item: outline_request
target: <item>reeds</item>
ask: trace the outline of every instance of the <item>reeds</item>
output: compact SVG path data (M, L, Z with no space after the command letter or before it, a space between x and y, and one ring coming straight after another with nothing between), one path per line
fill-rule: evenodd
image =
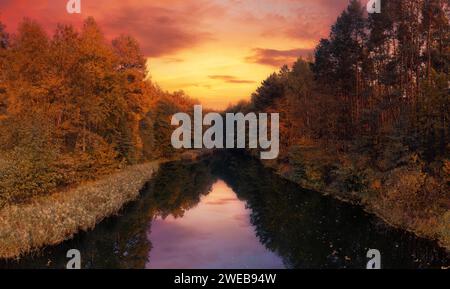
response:
M71 190L33 198L31 202L24 204L17 204L7 205L0 210L0 259L17 258L24 254L46 246L55 245L71 238L78 232L91 230L104 219L119 212L123 205L137 198L141 189L150 179L159 166L159 161L129 167L117 173L108 176L100 180L82 184Z

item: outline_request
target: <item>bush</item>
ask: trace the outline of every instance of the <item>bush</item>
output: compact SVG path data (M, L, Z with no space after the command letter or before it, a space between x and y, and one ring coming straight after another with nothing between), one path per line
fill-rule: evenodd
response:
M3 202L14 202L23 200L31 196L54 190L64 177L57 171L57 165L58 153L56 149L46 146L42 143L30 143L29 145L21 146L17 146L9 152L4 153L0 162L0 198Z
M443 209L439 204L443 194L442 187L439 181L433 177L428 175L421 170L415 167L404 167L393 170L387 179L385 185L384 200L384 204L402 214L398 216L408 222L416 220L434 218L442 214Z
M292 167L292 179L295 181L301 181L305 179L306 177L306 169L304 163L304 161L302 157L301 148L300 146L293 146L290 151L289 154L289 158L288 156L289 163Z
M24 201L34 196L54 191L59 188L86 180L92 180L99 176L108 174L119 168L122 163L115 148L101 137L95 134L87 134L84 150L78 142L72 152L63 152L54 133L54 129L49 121L42 117L12 118L0 128L4 132L0 141L0 207L7 203L12 203Z
M364 190L368 188L367 178L365 173L351 165L352 166L346 166L338 167L330 173L338 190L343 193L360 193L364 191Z

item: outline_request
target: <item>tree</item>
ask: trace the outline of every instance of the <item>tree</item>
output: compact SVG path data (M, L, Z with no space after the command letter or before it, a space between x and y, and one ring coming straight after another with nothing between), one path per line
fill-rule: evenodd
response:
M178 93L172 94L163 92L146 79L145 59L140 50L138 42L130 36L120 36L108 44L101 30L93 18L87 18L80 32L70 25L58 24L51 38L37 22L27 19L20 23L18 31L10 41L5 41L4 25L0 25L0 122L0 198L11 202L37 194L50 192L64 186L90 179L109 173L123 165L154 159L161 156L170 157L177 152L171 148L170 139L171 132L170 117L172 113L191 110L194 102L185 95Z
M33 114L45 111L47 107L43 103L48 103L47 94L48 85L51 80L47 73L51 68L49 60L49 39L45 32L39 24L26 18L19 26L17 35L11 44L7 57L8 64L4 72L6 78L6 82L8 95L8 109L10 113L15 114L28 113Z
M427 75L428 79L431 77L432 69L442 72L449 73L450 59L449 45L450 35L450 18L449 9L450 4L444 4L446 1L436 0L428 0L423 3L422 12L423 17L422 24L422 28L424 35L426 38L426 53L425 51L427 62Z
M6 79L5 80L6 76L4 72L6 68L7 63L6 56L6 50L9 44L8 35L5 30L5 26L0 22L0 118L5 115L7 109L7 105L6 88L4 84Z
M352 0L347 9L338 18L336 22L332 27L330 37L330 50L336 63L335 72L337 75L336 79L338 80L337 86L343 95L358 95L360 91L360 83L361 63L363 60L363 46L367 37L365 30L366 26L366 21L364 17L364 10L360 2L356 0Z
M252 94L252 100L251 100L254 105L256 110L263 110L273 104L275 100L283 96L285 92L285 83L286 79L282 78L285 74L287 67L283 67L278 74L274 73L267 78L267 79L263 81L261 86L257 89L255 93Z
M333 57L330 40L326 39L321 39L318 45L315 50L315 60L313 65L313 69L315 80L322 83L326 85L326 91L331 91L333 86L336 81L336 73L337 65L336 61Z
M315 96L313 92L316 89L314 81L314 75L311 69L312 65L311 63L300 58L293 65L289 73L287 83L286 91L287 113L286 118L291 121L289 125L291 133L287 139L293 140L306 135L311 135L311 125L314 120L312 111L314 108L311 104L311 99Z
M121 76L124 88L124 96L127 104L126 115L121 123L119 127L120 133L118 144L120 151L123 151L129 161L133 162L142 157L143 144L139 132L139 123L145 116L145 111L148 110L150 103L148 98L145 94L148 86L144 80L146 75L145 60L141 52L139 44L132 36L126 35L122 35L112 41L113 50L116 56L115 68Z
M9 35L7 33L5 28L6 28L4 24L0 22L0 49L6 49L8 47L9 41Z
M118 69L121 70L131 69L135 69L144 74L145 72L145 60L143 56L138 42L132 36L128 35L121 35L113 40L112 44L114 51L119 58Z

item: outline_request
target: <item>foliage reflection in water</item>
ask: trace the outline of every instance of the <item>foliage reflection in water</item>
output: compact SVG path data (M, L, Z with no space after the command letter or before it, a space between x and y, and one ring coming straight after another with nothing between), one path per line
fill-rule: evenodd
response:
M383 268L440 268L450 265L450 256L433 242L416 237L409 233L389 227L377 218L365 213L361 209L300 188L296 185L280 178L254 160L242 155L230 154L221 154L198 163L176 162L163 165L156 177L146 185L139 200L127 206L118 217L108 219L90 232L80 234L73 239L60 245L43 250L39 255L26 257L17 262L13 261L0 263L0 267L17 268L64 268L67 261L66 251L73 248L79 249L82 255L82 267L87 268L312 268L364 268L367 262L366 253L372 247L381 251Z

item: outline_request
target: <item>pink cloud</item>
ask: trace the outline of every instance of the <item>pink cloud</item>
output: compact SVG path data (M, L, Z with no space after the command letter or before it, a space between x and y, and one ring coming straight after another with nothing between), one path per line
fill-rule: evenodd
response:
M19 22L25 17L36 19L49 32L53 31L58 22L67 23L80 27L84 18L92 15L101 26L109 40L121 33L127 33L133 35L141 44L146 55L155 57L170 56L183 49L188 49L209 41L214 41L217 36L212 27L219 27L224 23L233 23L233 29L240 26L245 27L254 27L254 34L248 37L283 37L302 40L317 41L328 34L331 25L342 10L346 7L348 0L215 0L82 0L82 15L68 14L65 8L67 0L0 0L0 20L6 24L9 32L15 31ZM232 30L233 33L240 34L239 30Z
M204 23L205 19L221 16L224 12L221 6L206 0L187 1L179 0L163 0L143 1L133 0L125 1L119 0L97 1L82 0L82 15L68 14L65 7L67 0L52 1L46 0L0 0L0 20L6 24L8 31L15 31L19 22L25 17L35 19L49 32L53 31L57 23L70 23L79 28L87 16L93 16L101 26L109 40L122 33L130 34L138 39L147 56L156 56L169 55L179 50L192 47L205 41L212 41L213 33L209 31Z
M294 63L299 57L305 57L312 53L312 50L308 49L299 49L283 50L269 49L257 48L253 50L253 54L245 59L247 62L255 63L277 67L280 67L284 65L290 65Z
M312 40L317 41L327 36L330 30L330 26L334 23L340 13L345 9L350 0L280 0L276 2L269 0L258 0L258 9L254 9L252 6L243 7L243 2L240 2L242 11L236 17L237 21L241 22L247 25L254 25L260 28L262 37L283 35L285 37L302 40ZM252 2L254 1L250 0L245 3Z
M179 50L191 47L203 42L213 40L214 38L212 33L202 27L199 19L202 19L203 13L209 13L198 9L188 9L179 11L175 11L169 8L165 8L156 6L150 6L143 9L140 7L127 6L114 13L113 16L103 20L107 28L110 33L126 33L129 31L140 41L143 49L148 55L156 57L173 53Z

